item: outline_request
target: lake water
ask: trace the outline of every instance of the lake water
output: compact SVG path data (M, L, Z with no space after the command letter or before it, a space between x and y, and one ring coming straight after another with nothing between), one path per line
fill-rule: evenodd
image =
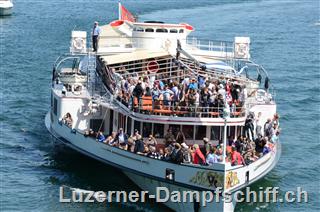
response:
M143 204L58 204L58 190L61 185L89 190L133 190L138 189L121 172L63 147L54 145L44 125L44 117L49 108L51 71L53 62L61 54L68 51L71 29L89 30L96 19L103 25L117 18L117 0L15 0L14 14L10 17L0 18L0 66L1 76L0 151L1 169L0 210L39 211L111 211L167 211L165 207L153 203ZM261 187L274 186L280 187L282 193L300 186L309 193L309 204L254 203L237 205L236 211L319 211L319 183L319 153L320 145L319 125L320 104L319 95L320 72L319 46L319 2L315 0L269 0L226 0L212 1L170 0L156 1L152 0L138 1L129 0L122 3L133 13L138 14L140 20L158 20L177 23L186 22L194 26L196 30L192 35L205 39L232 41L234 36L250 36L252 41L251 52L254 61L264 66L268 71L273 84L277 90L276 98L281 119L283 153L278 165L263 179L252 185L253 189L257 190Z

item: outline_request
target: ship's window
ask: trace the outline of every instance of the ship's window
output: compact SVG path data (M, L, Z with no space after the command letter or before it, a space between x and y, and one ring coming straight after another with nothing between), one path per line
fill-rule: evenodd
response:
M212 126L211 129L211 135L210 140L219 140L220 134L220 129L219 128L221 127L217 126Z
M109 133L111 134L113 131L113 118L114 114L113 110L110 110L109 123Z
M143 128L142 133L143 137L149 137L150 134L152 134L152 123L143 123Z
M167 168L166 170L165 177L167 180L175 181L175 171L172 169Z
M172 130L173 136L174 134L175 138L180 130L180 125L169 125L169 128L173 129Z
M127 132L126 130L127 134L131 135L132 134L131 130L132 130L131 124L132 126L132 120L129 116L127 119Z
M185 30L181 29L180 28L179 33L184 33L184 31Z
M104 131L104 123L102 119L91 119L90 122L90 129L91 129L96 132L100 131Z
M170 29L170 33L178 33L178 30L176 29Z
M159 124L155 123L154 126L153 133L155 138L163 138L164 136L164 126L163 124Z
M230 136L234 137L235 135L235 126L229 126L231 127L227 127L227 135Z
M136 27L135 26L134 31L140 32L144 32L144 29L141 27Z
M57 116L57 112L58 102L56 98L54 98L53 111L56 116Z
M237 129L237 137L243 135L243 127L242 126L238 126Z
M140 135L141 133L141 122L137 121L134 121L134 130L138 130L139 132Z
M167 33L169 31L166 29L160 28L155 30L157 31L155 32L162 33Z
M152 28L147 28L146 27L145 32L154 32L154 29Z
M193 139L194 126L192 125L183 125L182 128L182 132L183 132L186 139Z
M126 131L126 127L125 122L126 118L123 114L119 113L118 114L118 129L121 128L123 128L124 131Z
M246 183L250 182L249 181L249 171L247 171L246 174Z
M206 138L206 126L196 126L195 137L196 140L202 140L205 136Z

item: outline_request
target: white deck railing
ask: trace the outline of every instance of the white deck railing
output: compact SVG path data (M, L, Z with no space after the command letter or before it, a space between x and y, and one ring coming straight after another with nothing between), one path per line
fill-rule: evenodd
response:
M234 52L234 44L233 42L225 41L220 41L204 40L200 40L195 37L190 37L192 38L187 38L186 43L192 47L196 48L200 50L208 51L219 52L224 54L226 55L235 53Z

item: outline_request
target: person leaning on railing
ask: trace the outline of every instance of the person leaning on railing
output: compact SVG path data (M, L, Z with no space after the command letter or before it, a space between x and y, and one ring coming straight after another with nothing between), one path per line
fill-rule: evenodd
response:
M215 165L213 164L217 163L221 162L220 158L216 153L216 149L215 147L211 147L210 146L209 151L206 158L206 164L210 166L211 165Z
M98 141L100 142L104 142L106 139L104 135L101 131L98 131L97 138Z
M161 94L163 97L163 103L165 108L168 109L169 109L171 105L171 101L172 97L174 94L174 92L169 89L168 85L166 85L165 84L164 89L161 93Z
M174 145L174 149L172 151L171 156L170 154L171 162L178 164L182 163L183 161L183 154L181 149L181 145L179 143L175 143Z
M156 138L152 135L150 134L148 138L144 141L144 144L149 147L151 146L155 148L156 148L157 144L158 144Z
M119 146L119 148L126 150L127 150L128 146L128 136L125 132L124 134L123 128L119 128L118 132L115 138L115 142L118 142Z
M105 143L106 143L112 146L117 146L117 143L115 139L117 134L116 132L112 132L110 136L109 135L105 141Z
M67 113L66 114L63 118L62 120L67 126L71 128L73 123L73 120L70 113L69 112Z
M192 163L192 156L190 148L189 149L188 145L185 145L187 144L183 142L182 144L181 142L181 148L183 159L183 163Z
M193 150L192 155L193 160L192 160L194 164L199 164L204 165L206 162L205 158L201 151L200 150L199 146L198 144L194 144L193 146Z
M242 156L236 149L235 147L232 147L231 158L231 164L232 166L239 165L246 165L246 164L243 157Z

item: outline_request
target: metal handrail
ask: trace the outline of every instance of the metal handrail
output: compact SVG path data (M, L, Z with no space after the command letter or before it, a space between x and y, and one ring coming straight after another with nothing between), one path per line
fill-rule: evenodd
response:
M140 97L139 100L135 97L132 96L128 102L124 102L124 99L118 98L118 99L122 104L125 103L127 107L135 112L153 115L175 116L190 117L196 117L223 118L223 112L226 108L225 106L219 107L209 106L209 102L207 107L201 106L203 102L199 102L197 103L186 100L177 101L169 100L156 100L145 97ZM234 107L230 106L230 110L231 118L236 118L245 117L246 111L245 104L242 106L236 106ZM153 102L150 104L150 100ZM146 100L149 103L145 103Z
M199 39L195 37L190 37L186 39L186 42L187 44L197 48L201 50L212 51L217 51L217 50L224 53L234 53L234 42L228 41L209 40ZM206 44L203 44L204 43Z

